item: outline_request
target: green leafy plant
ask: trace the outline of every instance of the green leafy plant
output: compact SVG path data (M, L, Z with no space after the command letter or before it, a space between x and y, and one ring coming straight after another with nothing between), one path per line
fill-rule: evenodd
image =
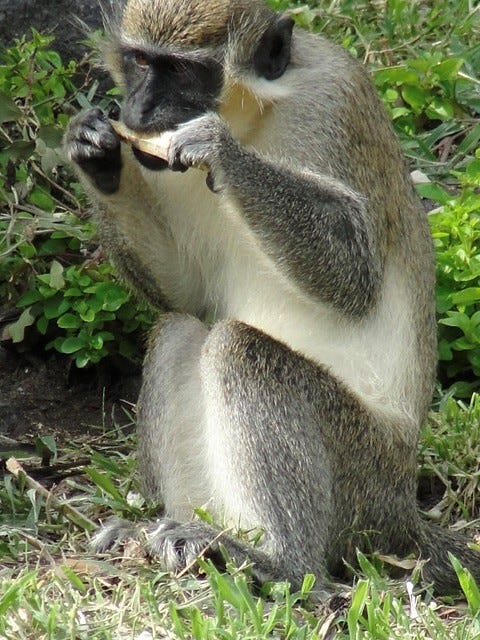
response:
M0 159L0 295L6 310L21 309L21 315L7 327L3 335L19 345L28 338L72 357L78 368L97 363L104 357L118 354L131 360L139 360L142 349L141 334L153 323L154 313L143 304L137 304L126 290L116 281L113 267L97 260L93 226L84 214L84 197L79 184L63 167L64 163L60 148L65 127L76 101L80 107L89 106L98 85L92 84L86 95L73 84L73 75L80 72L74 61L64 66L58 54L50 48L52 39L33 31L32 38L19 40L0 54L0 139L2 146Z
M73 356L77 367L83 367L90 363L97 363L104 357L117 353L133 361L138 355L138 345L129 336L145 330L153 323L154 313L143 304L135 302L127 291L111 278L113 269L108 263L85 266L71 265L65 269L58 261L52 260L49 273L36 275L36 287L26 292L17 302L17 306L24 309L19 319L8 328L14 342L22 342L26 326L34 325L42 336L54 336L46 345L46 350L54 348L61 353Z
M480 472L480 396L474 393L468 403L454 398L448 394L443 397L437 412L431 412L423 430L419 455L421 466L421 477L430 479L437 478L437 485L439 500L443 494L441 501L436 507L436 515L445 524L460 518L467 521L480 516L480 506L478 492L478 479Z
M459 72L464 62L462 58L445 58L441 53L429 53L398 66L380 70L374 74L375 83L385 97L386 101L391 107L391 114L393 119L399 121L404 129L411 133L416 132L419 128L419 124L425 123L425 119L436 121L445 121L453 118L458 107L455 98L455 85L457 81Z
M480 105L476 96L474 79L469 77L463 70L466 65L466 59L461 56L445 56L441 51L424 53L419 57L374 72L374 81L386 104L406 152L416 159L418 165L429 168L429 173L446 174L453 167L458 165L479 146L480 135L480 127L477 123L468 121L472 114L480 115ZM438 151L444 156L442 163L438 163Z
M429 216L436 250L437 268L437 310L439 317L439 354L441 365L441 382L449 383L457 382L455 392L459 395L469 395L473 389L479 386L480 372L480 197L478 191L480 184L480 153L476 152L478 157L471 161L464 172L454 173L461 185L460 193L453 196L437 186L433 189L427 184L422 191L433 196L442 203L442 207Z

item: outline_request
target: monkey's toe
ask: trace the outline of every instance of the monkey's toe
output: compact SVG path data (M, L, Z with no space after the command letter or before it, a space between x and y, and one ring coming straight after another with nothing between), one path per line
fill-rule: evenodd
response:
M218 532L199 522L181 523L168 519L162 519L151 526L147 534L147 543L151 554L159 559L167 571L177 572L189 567L193 567L198 557L211 557L217 554L218 548L216 541Z
M96 533L92 539L91 544L93 551L97 553L103 553L108 551L117 549L129 540L138 538L138 530L135 524L115 517L112 517L104 523L100 530Z

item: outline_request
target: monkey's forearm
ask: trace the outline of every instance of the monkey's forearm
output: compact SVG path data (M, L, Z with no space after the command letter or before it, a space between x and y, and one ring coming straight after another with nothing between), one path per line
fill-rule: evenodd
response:
M295 286L307 294L322 299L348 315L360 317L373 307L380 287L381 259L376 239L375 216L367 209L365 200L338 180L327 176L293 170L264 158L245 148L232 136L229 126L214 112L181 125L173 134L168 145L168 165L174 169L207 166L210 174L208 183L214 191L220 191L233 200L235 207L257 237L263 249L289 277L295 281Z
M266 251L298 286L311 295L319 297L352 316L360 316L374 304L380 286L381 258L374 242L376 232L366 211L367 202L337 181L327 177L296 173L286 167L278 166L233 143L221 149L220 161L226 192L238 202L244 217Z

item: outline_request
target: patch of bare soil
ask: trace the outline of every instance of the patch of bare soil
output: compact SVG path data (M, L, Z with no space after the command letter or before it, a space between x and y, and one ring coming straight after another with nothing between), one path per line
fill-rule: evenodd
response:
M0 434L17 442L29 442L42 435L53 435L60 444L78 436L85 435L101 427L121 426L130 422L129 414L137 398L140 382L140 374L138 370L132 375L122 375L112 369L79 371L70 365L67 359L51 355L47 359L23 355L0 347Z

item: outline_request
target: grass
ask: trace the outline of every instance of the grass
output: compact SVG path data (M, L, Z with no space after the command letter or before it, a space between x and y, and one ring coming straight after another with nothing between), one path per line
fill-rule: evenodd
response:
M210 564L201 562L200 576L172 577L163 573L133 545L115 557L102 558L89 552L88 542L96 522L112 513L129 518L148 517L152 512L137 493L133 450L134 438L121 428L58 446L57 456L46 470L38 455L21 461L29 473L20 472L17 480L9 473L0 487L0 639L102 640L132 638L257 639L277 637L290 639L455 638L466 640L480 638L480 594L465 576L465 601L436 600L428 589L417 584L419 568L407 562L403 578L389 577L380 558L359 555L360 568L352 588L343 586L333 611L311 604L307 597L314 579L307 575L301 591L292 594L287 584L272 584L260 598L249 587L248 573L231 567L229 574L219 574ZM448 478L446 492L439 508L444 517L479 515L478 505L471 502L472 489L478 481L480 399L475 397L467 408L450 398L440 412L432 413L421 448L422 472ZM46 471L50 474L49 489L38 489L33 477ZM464 482L453 491L449 484L456 475ZM57 484L50 482L57 470L61 470Z
M44 442L51 455L50 478L41 482L50 488L44 492L31 480L44 474L38 455L22 460L28 475L20 471L18 479L8 472L0 485L0 639L83 640L182 638L225 640L232 638L341 639L427 638L469 640L480 638L480 594L467 575L458 568L465 599L455 602L434 598L428 588L418 586L419 568L407 563L403 578L389 576L381 558L359 556L360 569L352 587L345 586L333 610L315 606L306 598L313 582L307 575L302 591L293 594L285 584L273 584L262 599L249 590L248 573L234 568L223 576L208 564L202 564L200 576L186 575L174 578L161 572L134 546L114 559L92 556L87 545L96 522L112 513L131 518L147 517L154 509L140 498L135 481L134 442L127 429L118 429L61 445ZM479 26L480 8L467 0L410 1L404 0L371 1L333 0L308 4L271 0L276 9L296 4L298 23L326 34L364 60L389 108L405 150L415 167L440 184L454 190L457 183L451 169L462 171L480 143L479 84L474 75L480 64ZM419 453L422 481L431 491L430 517L474 532L479 523L480 400L476 397L466 404L444 396L426 424ZM399 71L409 71L410 85L399 79Z

